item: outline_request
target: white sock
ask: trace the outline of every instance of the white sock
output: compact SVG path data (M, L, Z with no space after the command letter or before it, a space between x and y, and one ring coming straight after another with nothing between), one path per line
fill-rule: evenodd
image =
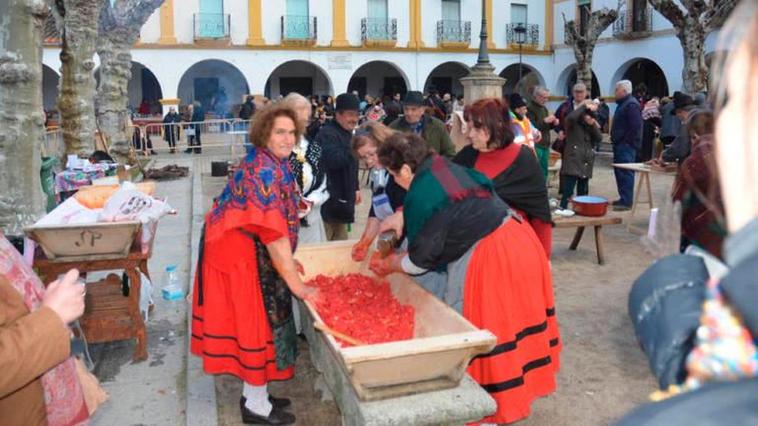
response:
M269 400L269 395L267 391L267 385L257 386L251 385L247 383L243 383L243 395L246 399L245 405L247 409L256 414L267 417L271 412L273 407Z

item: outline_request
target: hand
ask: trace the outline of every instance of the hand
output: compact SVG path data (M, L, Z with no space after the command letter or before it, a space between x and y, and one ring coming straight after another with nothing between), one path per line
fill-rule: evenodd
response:
M77 269L72 269L67 272L63 278L55 281L48 286L43 297L43 301L42 305L52 309L61 319L66 325L76 320L83 314L85 305L84 298L86 292L84 286L78 283L79 273Z
M362 198L361 191L359 190L357 191L356 192L356 205L357 205L361 204L362 200Z
M394 253L389 255L385 258L383 258L377 253L371 258L369 268L374 274L380 277L384 277L395 272L401 272L402 270L400 263L402 258L398 254Z
M362 262L366 258L370 244L372 242L361 239L360 241L353 246L351 253L352 260L356 262Z
M380 233L384 232L388 230L394 230L399 237L403 234L404 220L402 211L397 211L390 216L384 219L380 224Z
M564 140L566 136L565 137L565 132L562 130L558 132L558 139L560 140Z
M314 307L317 306L320 300L320 293L318 289L304 285L302 285L298 291L294 292L295 296L304 301L310 302Z
M594 112L595 111L597 111L598 107L598 103L597 105L594 101L588 100L585 104L587 109Z
M547 124L553 124L556 120L556 119L555 115L552 115L552 114L546 117L545 116L544 122Z
M305 271L303 265L298 260L294 259L295 267L296 271L301 275L305 275Z
M303 198L301 198L298 204L298 218L302 219L303 218L309 214L312 208L313 204L313 203Z

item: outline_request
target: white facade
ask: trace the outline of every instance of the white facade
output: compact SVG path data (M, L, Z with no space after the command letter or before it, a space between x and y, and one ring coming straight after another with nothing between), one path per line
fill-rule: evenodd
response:
M282 90L280 82L301 78L311 78L313 94L337 94L347 91L353 77L366 77L366 93L377 95L385 83L384 77L400 76L408 90L424 90L429 75L440 65L454 63L471 66L476 62L481 24L481 0L460 0L460 21L470 21L471 41L468 49L438 48L437 24L442 18L442 0L421 0L421 48L408 48L412 35L411 0L387 0L387 18L397 20L397 41L394 47L362 47L361 20L368 15L368 0L345 0L345 18L346 38L350 46L345 48L329 48L333 40L333 0L307 0L309 16L317 18L317 36L314 46L282 46L281 16L287 15L287 2L280 0L261 0L262 9L261 28L266 47L249 46L248 0L222 0L224 13L229 15L230 28L228 36L223 42L210 45L195 41L195 15L199 13L201 0L173 0L173 20L176 45L158 45L162 33L160 11L156 11L142 29L140 42L132 51L133 60L147 67L157 78L164 98L179 98L186 102L194 97L192 84L180 84L190 68L202 61L222 61L213 67L192 71L189 78L228 78L222 84L232 102L237 102L245 92L260 94L268 93L275 97ZM507 41L506 25L512 21L511 12L514 4L527 6L527 24L539 24L539 42L536 51L525 50L522 59L525 69L536 73L537 81L546 86L557 96L565 95L574 60L573 53L563 41L563 13L570 20L576 16L577 8L575 0L492 0L493 8L491 41L495 44L490 56L497 73L519 62L519 55ZM665 77L669 93L681 88L682 50L668 22L655 12L652 19L652 36L631 41L614 38L612 28L607 29L596 46L593 68L602 96L612 96L614 82L622 77L630 65L641 59L649 59L660 67ZM58 46L47 46L44 52L44 64L57 72L60 67ZM592 8L615 7L617 0L592 0ZM552 28L546 31L546 7L552 7ZM552 31L552 53L545 37ZM217 75L233 68L232 76ZM712 51L714 44L711 37L706 45ZM138 102L133 93L130 103ZM461 87L453 84L453 92ZM370 65L377 60L381 65ZM452 69L449 64L441 69Z

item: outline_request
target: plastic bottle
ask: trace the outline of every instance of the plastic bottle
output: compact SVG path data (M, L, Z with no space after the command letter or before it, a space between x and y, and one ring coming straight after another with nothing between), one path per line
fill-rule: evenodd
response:
M166 300L176 300L184 297L184 291L180 282L176 265L170 265L166 267L166 273L165 284L162 288L162 297Z

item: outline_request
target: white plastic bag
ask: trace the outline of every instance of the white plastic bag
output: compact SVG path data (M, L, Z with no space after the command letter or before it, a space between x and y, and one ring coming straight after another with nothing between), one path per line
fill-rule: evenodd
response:
M149 243L152 239L156 228L157 222L161 217L167 214L172 210L170 205L166 202L156 199L137 190L134 184L125 181L121 188L115 193L111 197L106 203L100 215L100 222L139 221L142 223L142 250L145 254L149 248Z
M140 272L141 278L139 309L144 321L147 322L149 314L149 307L154 304L152 294L154 286L147 276Z

